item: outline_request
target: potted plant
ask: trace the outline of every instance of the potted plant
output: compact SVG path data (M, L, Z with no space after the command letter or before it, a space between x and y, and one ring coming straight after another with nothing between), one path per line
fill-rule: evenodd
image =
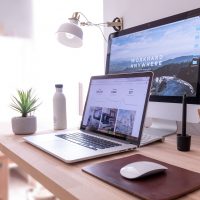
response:
M12 125L12 129L15 134L30 134L35 133L35 132L37 128L37 121L35 116L31 115L37 108L40 104L37 104L38 100L38 98L32 94L32 89L30 89L26 91L22 90L17 90L17 96L13 96L12 99L11 108L20 113L21 113L21 116L19 117L13 117L11 121Z

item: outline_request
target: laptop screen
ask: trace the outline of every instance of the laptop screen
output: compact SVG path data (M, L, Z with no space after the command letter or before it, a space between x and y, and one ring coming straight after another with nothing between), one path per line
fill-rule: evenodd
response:
M82 129L93 131L104 134L109 135L116 136L125 139L138 139L142 130L146 108L147 103L149 96L149 90L151 82L151 75L153 74L146 72L148 73L139 73L123 75L111 75L95 77L91 78L89 89L82 121L81 126Z

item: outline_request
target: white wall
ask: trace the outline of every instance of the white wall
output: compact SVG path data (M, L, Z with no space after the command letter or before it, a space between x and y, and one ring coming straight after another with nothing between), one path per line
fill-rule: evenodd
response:
M73 127L79 123L78 92L78 82L84 83L84 90L86 91L89 78L93 75L104 73L103 52L103 38L99 30L95 27L83 27L84 36L83 47L78 49L69 48L58 43L56 39L56 31L61 24L66 22L73 12L80 11L86 15L91 22L103 22L103 16L102 12L104 3L100 0L95 1L91 0L44 0L40 1L32 1L33 27L32 37L28 39L22 39L15 37L10 37L0 36L0 48L1 58L0 62L1 70L0 89L1 93L0 106L0 121L9 121L12 116L20 115L9 108L11 101L11 95L16 93L16 89L26 89L32 87L42 103L35 114L40 125L46 123L49 128L53 127L52 99L55 90L54 83L62 83L64 86L64 91L67 103L67 108L68 126ZM0 6L4 4L4 1L0 1ZM14 17L10 12L10 18Z
M104 20L107 21L114 19L116 17L123 17L124 21L124 28L128 28L137 25L152 21L172 15L180 13L189 10L195 9L200 7L200 0L116 0L104 0L103 2ZM109 29L106 29L106 30L108 34Z
M27 84L31 84L35 86L40 93L39 94L43 101L40 111L39 116L43 118L42 121L47 117L52 121L52 96L55 90L54 85L56 83L64 83L64 93L66 94L68 126L73 127L79 124L77 117L79 113L78 100L78 82L84 83L84 90L87 91L87 83L91 75L99 74L103 73L104 68L103 63L103 39L100 32L94 27L82 27L84 33L83 40L83 47L76 49L70 48L62 45L57 42L55 33L60 25L68 20L68 17L72 16L73 12L79 11L85 14L88 18L90 20L95 22L102 21L102 2L99 0L95 2L88 0L83 1L79 0L56 0L52 1L45 0L41 1L34 1L34 48L33 61L29 70L37 80L44 80L39 82L27 80ZM84 20L84 17L79 19Z

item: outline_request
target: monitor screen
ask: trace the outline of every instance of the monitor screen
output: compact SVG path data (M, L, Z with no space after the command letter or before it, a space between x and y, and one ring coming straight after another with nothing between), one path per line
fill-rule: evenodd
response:
M190 11L162 19L134 27L118 32L110 34L108 47L106 69L106 74L121 73L128 73L138 71L154 71L154 78L151 90L151 94L150 101L170 102L174 102L178 103L182 101L182 97L185 93L188 97L188 103L198 104L200 100L199 83L199 69L200 47L200 9L197 9Z

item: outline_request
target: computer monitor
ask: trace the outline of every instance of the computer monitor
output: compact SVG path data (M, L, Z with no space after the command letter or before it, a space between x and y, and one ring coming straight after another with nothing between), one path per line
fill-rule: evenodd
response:
M127 73L137 71L154 71L154 78L151 90L150 102L148 112L148 116L159 119L164 119L181 121L181 117L182 111L181 107L182 97L185 93L187 96L187 104L200 104L200 98L199 62L200 54L200 8L189 11L165 18L137 26L118 32L113 33L109 35L106 64L106 74L115 73ZM194 111L189 116L198 116L196 108L189 107L189 109ZM170 123L168 125L173 133L177 127ZM194 121L194 117L193 118L188 121ZM153 125L156 127L159 125Z

